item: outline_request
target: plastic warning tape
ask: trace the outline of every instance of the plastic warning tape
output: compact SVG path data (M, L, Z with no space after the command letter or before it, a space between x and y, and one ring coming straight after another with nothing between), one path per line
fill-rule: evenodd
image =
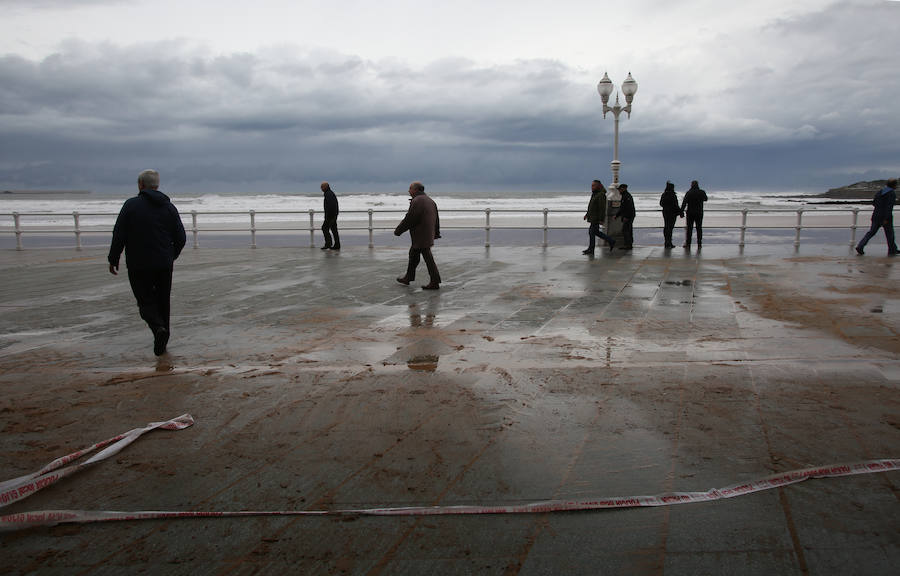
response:
M144 427L134 429L52 461L36 472L0 483L0 508L22 500L70 475L116 454L146 433L156 429L181 430L192 425L195 420L188 414L183 415L166 421L151 423ZM93 451L103 449L84 462L68 465Z
M269 511L118 511L50 510L29 512L0 516L0 532L67 523L87 523L157 519L168 519L279 516L419 516L481 514L524 514L663 506L725 499L789 485L815 478L829 478L894 471L900 469L900 459L881 459L848 464L821 466L775 474L759 479L701 492L669 492L657 495L575 500L550 500L525 504L396 507L353 509ZM179 430L191 425L194 421L188 414L169 421L152 424L119 436L119 440L84 464L101 460L117 452L142 434L156 428ZM55 461L34 475L23 477L33 484L48 475L40 472L56 469L70 460L71 455ZM82 454L117 440L111 439L74 454ZM0 484L5 487L14 483L22 487L22 478ZM32 494L27 488L23 496ZM131 438L124 444L118 444L127 438ZM65 468L54 474L61 474Z

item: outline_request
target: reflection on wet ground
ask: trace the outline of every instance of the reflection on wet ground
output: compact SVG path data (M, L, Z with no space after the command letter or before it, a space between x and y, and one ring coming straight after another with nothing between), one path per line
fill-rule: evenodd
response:
M73 477L3 512L37 509L317 509L380 506L519 503L554 498L591 498L705 489L812 465L894 456L900 441L900 292L894 259L855 255L838 247L784 248L704 247L702 254L647 247L584 258L579 247L461 248L440 245L435 252L445 281L438 293L397 285L395 272L405 266L406 250L349 248L336 257L306 248L187 250L176 266L170 353L156 359L126 282L105 272L104 253L37 251L0 253L4 281L0 288L0 461L6 478L28 473L56 456L148 422L191 412L197 423L191 430L144 440L82 477ZM359 573L633 574L776 573L893 572L900 555L897 478L884 475L824 481L709 504L607 513L415 519L228 519L57 528L3 537L0 552L6 564L43 572L169 571Z

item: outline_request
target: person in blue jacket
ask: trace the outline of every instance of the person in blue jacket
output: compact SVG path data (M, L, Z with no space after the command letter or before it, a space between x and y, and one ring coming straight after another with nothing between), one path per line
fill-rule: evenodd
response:
M896 199L896 190L898 179L892 178L887 180L886 184L873 198L874 207L869 230L855 248L858 254L864 254L864 247L880 228L883 227L888 247L888 256L895 256L898 252L893 226L892 212Z
M678 199L673 182L667 181L664 191L660 198L659 204L662 209L664 224L663 234L664 238L664 248L669 249L676 247L672 241L673 230L678 216L683 214L679 207Z
M159 190L160 175L156 170L143 170L137 178L139 194L125 201L116 220L108 260L110 274L118 275L120 255L124 249L129 281L139 309L140 316L148 325L154 336L154 353L158 356L165 353L170 333L170 301L173 267L186 242L186 235L179 213L168 197Z

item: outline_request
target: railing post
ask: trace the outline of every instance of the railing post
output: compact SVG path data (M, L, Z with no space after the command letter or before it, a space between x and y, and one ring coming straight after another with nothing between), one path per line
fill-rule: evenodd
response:
M741 210L742 216L741 229L739 247L742 248L745 246L745 234L747 226L746 227L747 221L748 209L744 208Z
M193 239L193 249L199 249L198 231L197 218L197 213L196 209L191 211L192 223L192 227L191 227Z
M546 207L543 210L543 240L542 247L545 248L548 246L548 215L549 211Z
M369 208L368 211L368 226L369 242L368 246L370 249L374 247L373 236L373 209Z
M255 215L255 211L251 209L249 213L250 215L250 220L251 242L251 248L257 248L256 242L256 238Z
M797 211L797 221L794 245L795 248L799 247L800 243L800 239L802 227L802 219L803 209L799 208Z
M23 232L21 228L20 219L20 214L17 212L13 212L14 224L16 239L16 249L20 251L24 249L23 246L21 237Z
M485 248L490 247L490 218L491 208L485 208Z
M309 208L309 223L310 243L309 248L315 248L314 225L314 210Z
M856 243L856 235L858 223L858 218L859 208L857 207L852 208L853 217L851 229L850 247L855 247Z
M76 239L76 250L81 251L82 249L81 234L79 218L79 214L77 210L73 212L74 224L74 231Z

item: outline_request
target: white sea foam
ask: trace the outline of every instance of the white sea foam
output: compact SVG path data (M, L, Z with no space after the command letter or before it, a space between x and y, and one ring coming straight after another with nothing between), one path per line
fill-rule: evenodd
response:
M519 222L528 227L540 225L544 208L550 210L552 223L557 226L561 220L568 224L580 222L591 193L587 190L581 194L560 194L534 193L483 195L435 191L431 194L438 204L443 220L484 220L484 210L490 207L493 221ZM308 226L310 209L315 212L314 219L320 221L324 202L320 195L289 194L221 194L181 195L176 192L170 195L188 225L192 211L197 211L204 224L242 224L248 222L250 210L257 212L256 222L261 225L274 222L293 222ZM71 225L74 212L79 212L82 226L106 226L113 222L126 196L93 194L85 195L17 195L0 196L0 226L6 228L12 224L11 213L19 212L28 225ZM810 193L791 191L724 191L708 190L707 210L795 210L799 208L806 210L834 209ZM338 194L343 221L366 221L371 209L375 221L384 222L397 220L408 207L409 197L404 191L393 194ZM655 218L659 210L659 192L638 191L633 193L637 210ZM683 191L678 191L679 198L683 197Z

